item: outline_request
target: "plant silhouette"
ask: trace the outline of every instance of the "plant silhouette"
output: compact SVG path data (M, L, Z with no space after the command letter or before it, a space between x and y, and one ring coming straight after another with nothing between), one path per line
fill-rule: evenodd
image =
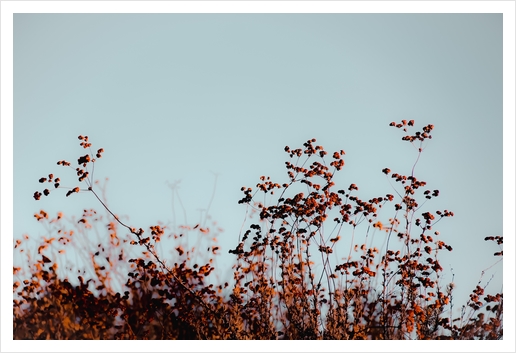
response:
M80 193L91 192L98 200L104 211L85 210L79 219L59 213L53 218L43 210L33 216L46 227L49 238L44 238L36 252L30 248L29 236L15 241L14 249L27 258L27 267L14 267L13 301L14 339L434 339L503 339L503 293L485 294L485 287L479 282L457 316L453 314L453 282L443 284L439 254L453 250L432 227L455 214L450 209L429 211L427 203L439 195L439 190L430 188L413 173L434 127L430 124L411 134L414 120L388 124L404 132L402 140L412 144L417 154L410 175L402 175L385 168L381 171L392 184L391 192L366 200L361 198L357 183L338 190L334 177L344 168L344 150L329 153L312 138L298 148L285 147L287 178L280 183L262 175L256 187L241 187L243 195L238 202L247 208L246 229L230 252L235 257L232 278L224 283L214 283L215 257L222 250L213 241L217 232L204 224L186 225L173 229L161 224L151 226L146 230L127 225L105 202L105 185L94 180L95 165L105 151L101 148L94 152L87 136L79 136L80 145L87 153L78 157L76 167L63 159L56 164L71 169L77 178L78 186L64 187L57 173L40 177L39 182L49 186L32 194L36 201L60 189L66 189L65 197L79 197ZM203 236L208 246L188 246L183 240L190 231ZM168 260L159 249L163 241L174 242L175 256ZM503 257L503 236L487 236L484 240L496 242L501 249L493 255ZM66 255L73 252L85 264L83 269ZM386 239L381 247L371 240L377 233ZM347 256L338 258L335 253L343 251Z

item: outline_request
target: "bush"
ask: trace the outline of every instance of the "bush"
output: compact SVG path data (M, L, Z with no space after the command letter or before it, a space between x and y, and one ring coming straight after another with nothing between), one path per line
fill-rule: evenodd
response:
M33 259L26 241L17 240L13 248L27 255L29 268L13 268L17 277L26 280L14 282L14 339L425 339L501 339L503 335L503 294L484 295L485 287L477 285L457 318L452 313L453 283L443 284L439 253L453 250L432 227L443 219L454 216L450 210L427 211L422 206L439 195L439 190L426 188L426 182L413 175L402 175L385 168L382 172L397 184L392 193L366 200L360 199L356 183L336 191L335 175L344 168L343 150L329 154L311 138L300 148L285 147L287 180L280 184L263 175L254 189L242 186L243 197L239 202L248 208L248 228L231 252L236 258L231 283L214 283L210 276L215 269L214 257L221 249L211 242L206 253L198 253L199 246L188 248L183 241L185 232L195 232L206 235L213 231L201 225L182 227L182 234L172 233L163 225L150 226L148 232L128 226L106 206L103 186L93 179L94 165L105 151L101 148L94 152L87 136L79 136L80 145L89 152L78 158L76 169L69 162L61 160L56 164L73 169L83 187L66 188L66 198L76 193L90 192L98 199L107 214L101 216L94 210L85 210L79 220L67 219L61 212L53 219L42 209L35 217L53 236L44 240ZM416 165L434 126L429 124L410 136L414 120L389 125L404 130L403 140L413 145L417 152ZM161 240L172 240L177 254L175 262L165 260L159 249ZM63 262L63 255L70 246L84 258L85 268L75 268L76 264ZM50 175L38 179L42 183L51 183L54 189L63 189L60 178ZM386 244L378 249L371 240L375 233L385 234ZM88 241L87 233L104 234L107 227L109 236L97 237L97 244ZM340 263L335 257L336 248L346 249L347 257ZM51 193L50 188L33 193L36 200ZM488 236L485 240L503 244L503 236ZM366 233L361 239L357 233L362 224Z

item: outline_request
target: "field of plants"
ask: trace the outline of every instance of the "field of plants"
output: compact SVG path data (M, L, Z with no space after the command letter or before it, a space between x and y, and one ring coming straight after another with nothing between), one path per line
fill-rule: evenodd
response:
M212 277L217 271L216 258L222 250L217 244L218 227L204 224L185 224L174 230L162 224L134 228L107 205L105 184L93 179L105 150L93 146L88 136L78 136L82 151L75 162L59 160L55 173L39 177L42 188L33 194L35 201L48 197L81 197L90 192L98 199L99 209L86 209L77 219L64 213L50 214L43 210L33 216L45 229L48 236L40 240L25 238L14 243L14 252L25 264L14 268L13 299L14 339L120 339L317 340L441 340L478 339L498 340L503 338L503 293L488 294L484 284L474 288L467 303L455 303L453 299L454 283L444 281L440 255L454 250L434 226L440 222L453 222L454 211L445 209L430 211L432 201L440 192L415 175L415 169L435 126L429 123L416 132L413 120L388 124L415 153L411 175L403 175L386 167L377 174L392 181L392 189L371 199L362 199L359 182L343 186L335 185L335 176L345 168L345 150L328 152L312 138L296 148L285 146L286 179L278 182L265 175L259 176L256 185L241 187L242 197L237 202L247 209L245 227L238 242L228 252L234 256L233 272L226 282L220 284ZM492 263L503 260L503 236L486 235L485 241L499 244ZM163 251L163 242L174 248L173 258ZM199 235L195 244L186 241L187 236L194 233ZM372 237L384 237L383 246L378 246ZM347 255L344 259L335 257L336 248ZM71 170L77 179L63 177ZM37 251L28 245L38 240Z

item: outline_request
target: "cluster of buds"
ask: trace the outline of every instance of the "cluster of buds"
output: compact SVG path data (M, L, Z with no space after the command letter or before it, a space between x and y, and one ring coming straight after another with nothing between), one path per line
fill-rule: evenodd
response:
M79 144L85 149L91 147L91 143L88 142L88 136L84 136L80 135L79 134L78 139L84 141Z
M56 188L58 188L60 184L60 178L55 178L54 180L54 175L49 173L48 177L41 177L39 180L40 183L46 183L44 182L52 183L53 181L55 189ZM39 200L42 194L38 191L36 191L32 196L36 199L34 200ZM44 189L43 192L44 195L47 196L51 193L49 189Z
M93 154L86 154L79 157L77 160L79 167L75 169L78 177L79 182L81 182L88 178L89 172L81 168L86 168L87 164L91 162L95 162L95 159L90 156ZM60 178L54 178L54 174L49 174L48 177L43 177L39 179L40 184L45 182L54 183L54 187L56 188L60 187ZM92 144L88 142L88 136L79 135L78 138L81 142L80 145L85 149L90 148ZM42 193L37 191L33 194L34 200L40 200L42 195L48 196L50 193L50 189L44 189ZM73 193L77 193L81 190L78 186L69 190L66 195L67 197ZM59 165L67 167L71 166L71 163L65 160L61 160L56 163ZM96 157L101 158L105 149L101 148L97 150ZM88 189L91 190L91 185Z

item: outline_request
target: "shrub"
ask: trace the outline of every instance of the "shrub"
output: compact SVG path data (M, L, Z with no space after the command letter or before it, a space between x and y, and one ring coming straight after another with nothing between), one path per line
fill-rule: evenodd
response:
M33 259L27 245L27 239L15 241L15 249L26 254L29 268L13 268L17 277L26 279L14 283L14 339L474 339L501 339L503 335L503 294L485 295L480 282L457 318L452 314L453 283L443 284L439 253L453 250L433 228L440 220L454 216L450 210L429 211L422 206L439 195L439 190L430 188L413 174L403 175L385 168L381 171L397 185L391 193L365 200L359 197L358 187L355 183L344 189L336 189L335 175L344 168L344 150L329 154L312 139L295 149L285 146L287 179L280 184L263 175L255 189L242 186L243 197L238 202L248 207L248 228L230 253L236 256L232 281L217 284L209 277L215 269L214 257L221 249L210 242L205 255L184 245L184 232L210 233L209 228L199 225L182 227L180 235L161 225L150 226L148 232L127 225L105 204L104 187L93 179L94 165L105 151L101 148L94 152L87 136L79 136L80 144L88 153L78 157L76 169L63 159L56 164L74 169L80 186L65 188L67 198L76 193L91 192L103 206L106 215L101 216L94 210L86 210L78 221L71 219L73 229L69 229L62 213L51 219L43 209L35 217L54 237L44 240ZM404 131L402 140L412 144L417 152L415 166L434 127L430 124L411 135L414 120L389 124ZM78 269L68 263L59 273L64 253L71 246L85 258L85 268ZM174 262L166 261L158 249L162 240L172 240L177 253ZM106 228L110 237L98 237L98 243L76 244L89 237L76 237L83 232L104 233ZM63 189L60 178L51 174L38 179L42 183L51 183L54 189ZM371 239L377 233L384 234L386 243L378 248ZM50 187L33 193L36 200L51 193ZM503 236L488 236L485 240L503 244ZM346 251L347 257L340 260L334 255L337 249ZM365 228L362 238L358 231Z

